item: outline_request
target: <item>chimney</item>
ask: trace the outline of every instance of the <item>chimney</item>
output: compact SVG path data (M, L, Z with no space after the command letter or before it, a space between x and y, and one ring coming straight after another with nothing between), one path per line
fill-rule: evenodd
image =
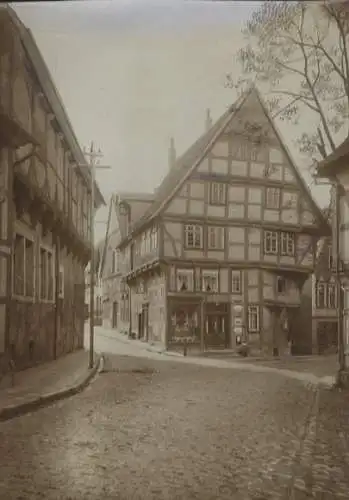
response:
M213 125L212 120L210 113L210 109L207 109L206 111L206 115L205 130L206 132L210 130L212 126Z
M169 155L168 153L169 161L169 170L170 170L174 167L176 160L176 151L175 146L174 139L172 136L170 140Z

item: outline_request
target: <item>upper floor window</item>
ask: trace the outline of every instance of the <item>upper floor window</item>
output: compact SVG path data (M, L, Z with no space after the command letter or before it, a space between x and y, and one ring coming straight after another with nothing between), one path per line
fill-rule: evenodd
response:
M327 308L332 309L336 308L337 301L336 298L337 294L336 293L336 287L334 283L327 283L323 281L317 281L315 287L315 304L317 309L323 309Z
M117 250L113 250L112 255L112 273L114 274L116 272L117 266Z
M226 184L219 182L212 182L210 185L210 203L213 205L225 205L226 201Z
M285 278L281 276L277 276L277 293L281 294L286 292L286 280Z
M295 250L295 234L290 232L281 232L281 255L288 256L294 256Z
M333 260L332 245L329 245L328 248L328 269L330 269L331 270L333 266Z
M178 269L176 275L177 273L177 291L181 292L190 291L194 291L194 273L192 269Z
M241 282L241 272L239 271L234 271L233 269L232 274L232 293L241 293L242 289Z
M188 248L202 248L203 246L203 227L199 225L186 225L185 228L185 246Z
M151 243L151 250L153 250L157 249L158 245L158 231L157 227L153 227L151 231L151 237L150 235Z
M53 301L54 297L54 266L53 253L49 250L41 247L40 252L40 268L39 266L40 274L40 278L39 282L40 288L40 299L47 301Z
M208 228L208 248L214 250L221 250L225 248L224 242L225 236L224 227L212 226Z
M218 271L214 270L203 270L202 273L202 285L203 291L210 292L218 292L219 288L218 279Z
M248 331L253 333L254 332L258 332L259 330L259 306L255 305L251 305L249 306L248 307Z
M279 209L280 207L281 193L281 188L267 187L266 190L266 208L271 209Z
M266 254L271 254L275 255L280 254L284 256L294 256L295 250L295 234L290 232L264 231L264 250Z
M275 231L265 231L264 234L264 250L266 254L275 254L275 256L278 252L278 233Z

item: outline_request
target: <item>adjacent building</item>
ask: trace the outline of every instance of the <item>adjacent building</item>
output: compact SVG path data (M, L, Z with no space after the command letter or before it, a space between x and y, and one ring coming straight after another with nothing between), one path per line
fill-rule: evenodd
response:
M341 368L345 367L349 367L349 264L349 138L347 138L337 149L318 165L318 173L319 177L327 177L333 185L336 192L336 208L335 212L338 216L332 225L333 231L332 235L333 263L334 268L338 267L340 280L337 284L337 294L340 301L338 309L338 315L341 321L340 330L343 330L343 342L344 346L343 351L339 345L340 352ZM338 290L342 291L338 295Z
M125 260L118 247L120 243L128 234L133 224L143 216L146 210L150 207L154 200L154 195L147 193L134 193L120 192L112 196L110 202L105 242L101 257L101 264L99 269L103 290L103 327L117 329L125 333L130 333L129 310L130 312L130 298L129 289L126 279L127 268Z
M303 332L296 326L302 287L314 270L318 238L331 234L326 220L314 201L270 117L256 88L252 87L212 125L208 116L206 132L176 161L173 149L170 155L170 170L156 191L153 199L138 220L133 216L132 207L127 200L117 199L118 224L121 230L116 250L121 281L128 291L119 296L120 311L127 311L127 328L136 336L175 349L185 340L202 349L234 347L243 340L247 341L251 350L268 354L284 354L302 341Z
M1 369L6 370L11 358L18 369L43 361L49 360L83 346L84 306L84 269L90 258L90 236L89 213L91 206L91 178L89 169L50 73L30 32L21 22L12 9L2 5L0 9L0 357ZM104 200L96 185L96 209Z

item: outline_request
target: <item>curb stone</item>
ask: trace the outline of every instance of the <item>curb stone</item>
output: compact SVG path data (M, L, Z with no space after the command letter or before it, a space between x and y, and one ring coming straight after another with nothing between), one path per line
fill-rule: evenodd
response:
M103 355L98 355L95 365L84 377L81 381L74 385L56 392L48 393L26 402L20 404L8 406L0 409L0 421L5 421L28 413L50 405L55 402L72 396L84 390L89 384L98 372L100 372L104 364L104 359Z

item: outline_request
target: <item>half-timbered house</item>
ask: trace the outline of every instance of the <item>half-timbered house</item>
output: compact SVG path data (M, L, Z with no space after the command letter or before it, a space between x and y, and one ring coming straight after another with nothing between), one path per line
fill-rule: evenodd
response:
M5 370L9 359L13 359L17 369L64 354L83 345L84 305L84 269L90 257L90 237L89 214L91 206L91 179L90 172L52 78L31 33L21 22L12 9L2 5L0 9L0 359ZM96 185L96 207L105 201Z
M124 261L124 275L130 291L130 329L150 341L163 343L167 348L175 348L185 339L203 349L214 347L234 347L245 339L252 351L279 354L289 352L290 343L296 344L302 332L296 331L294 319L300 308L300 292L304 283L314 270L315 248L320 235L329 234L329 226L313 199L270 117L256 88L252 87L217 120L174 164L156 191L155 199L141 218L129 228L128 235L121 240L118 250ZM129 217L127 207L121 204L125 220Z
M111 197L104 246L101 257L100 274L103 290L103 326L107 328L117 329L128 334L130 333L129 313L130 307L130 301L129 288L125 279L127 272L126 261L123 254L118 248L119 244L127 235L130 228L145 212L150 206L154 200L154 195L149 193L133 193L119 192Z

